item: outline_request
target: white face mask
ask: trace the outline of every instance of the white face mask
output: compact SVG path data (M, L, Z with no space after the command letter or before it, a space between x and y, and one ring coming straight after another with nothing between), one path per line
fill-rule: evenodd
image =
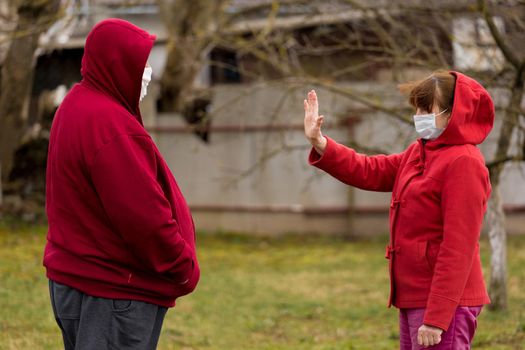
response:
M444 130L444 128L438 128L436 125L436 117L447 111L446 109L438 114L433 113L429 114L415 115L413 117L416 131L420 136L422 138L428 140L433 140L440 136Z
M150 83L152 75L152 67L148 66L149 67L145 67L142 79L142 82L140 95L139 102L143 100L143 99L147 94L147 88L149 83Z

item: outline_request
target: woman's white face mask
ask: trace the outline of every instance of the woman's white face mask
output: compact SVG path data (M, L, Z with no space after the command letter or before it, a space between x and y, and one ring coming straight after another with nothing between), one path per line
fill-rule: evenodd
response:
M413 117L414 122L416 131L421 138L428 140L433 140L440 136L444 130L444 128L438 128L436 125L436 117L442 114L447 111L446 109L436 115L435 113L415 115Z
M147 94L147 88L149 83L150 83L152 75L152 68L151 66L147 66L144 70L142 80L141 90L140 95L139 101L140 103Z

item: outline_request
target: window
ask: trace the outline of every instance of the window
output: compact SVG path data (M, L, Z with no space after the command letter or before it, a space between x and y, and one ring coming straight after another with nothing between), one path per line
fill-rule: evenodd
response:
M211 80L212 84L231 83L241 83L241 75L239 71L239 65L236 52L220 49L214 49L211 53Z

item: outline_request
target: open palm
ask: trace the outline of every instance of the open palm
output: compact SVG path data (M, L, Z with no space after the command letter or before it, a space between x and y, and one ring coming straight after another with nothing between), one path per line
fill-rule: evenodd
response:
M318 141L322 138L321 127L325 116L318 116L318 102L316 92L312 89L308 94L307 99L304 100L304 105L305 113L304 124L305 134L308 139L312 142Z
M324 116L319 116L318 111L318 102L316 92L312 89L308 94L307 99L304 100L304 105L305 113L304 124L305 134L307 138L317 152L321 155L324 153L326 147L327 141L323 136L321 132L321 126L324 120Z

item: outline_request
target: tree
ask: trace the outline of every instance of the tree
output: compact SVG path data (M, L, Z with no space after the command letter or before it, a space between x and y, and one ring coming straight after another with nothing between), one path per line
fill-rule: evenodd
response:
M39 36L46 31L56 21L63 15L60 10L60 0L13 0L12 5L16 9L17 21L15 30L9 36L11 42L1 69L0 96L0 144L0 155L2 183L7 182L13 164L14 154L27 127L27 105L32 85L35 59L35 53L38 47Z
M197 76L203 68L207 55L213 46L213 40L222 24L225 17L223 9L226 0L216 0L210 1L202 0L188 1L166 0L159 0L159 8L161 16L165 24L168 36L167 49L167 62L160 82L161 86L159 105L160 111L181 112L189 123L201 125L198 133L206 140L206 129L205 110L210 98L207 94L207 90L200 89L194 83Z
M505 225L505 218L500 191L501 177L505 164L511 161L525 161L525 142L522 138L523 144L519 148L522 153L513 156L509 154L513 134L520 126L519 120L524 114L521 108L521 102L524 95L524 87L525 57L519 57L506 40L495 24L486 0L478 0L478 8L486 22L493 38L506 60L511 78L508 88L512 94L503 113L503 123L498 136L497 147L492 162L488 164L493 192L489 203L488 220L489 228L488 232L492 251L491 260L490 290L491 304L492 309L503 310L507 308L506 236Z

